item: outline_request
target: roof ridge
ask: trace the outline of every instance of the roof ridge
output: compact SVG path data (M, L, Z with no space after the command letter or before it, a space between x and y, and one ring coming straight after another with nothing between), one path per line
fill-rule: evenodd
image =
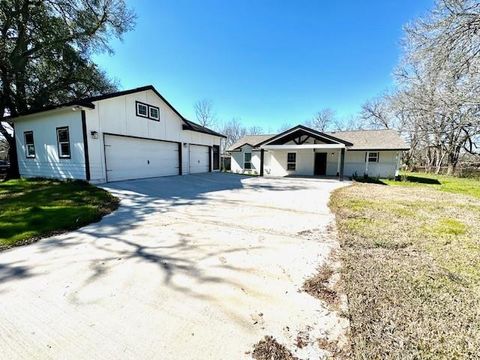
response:
M399 131L396 129L355 129L353 130L342 130L332 131L328 131L328 133L332 133L347 132L358 132L375 131Z

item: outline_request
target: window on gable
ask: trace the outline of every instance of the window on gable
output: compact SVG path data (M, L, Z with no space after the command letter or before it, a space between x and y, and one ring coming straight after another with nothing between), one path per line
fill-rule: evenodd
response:
M159 120L159 108L154 106L149 106L149 118L153 120Z
M250 170L252 168L251 159L251 153L244 153L244 169Z
M296 153L288 153L287 156L287 170L291 171L295 171L296 169Z
M148 106L145 104L138 102L136 102L136 112L137 116L146 117L148 117Z
M69 128L67 127L60 127L62 128L57 128L57 137L58 153L60 158L70 158L71 156L70 146L69 133Z
M136 114L137 116L147 118L152 120L159 121L160 119L160 111L159 107L147 104L137 101L136 102Z
M24 132L24 137L26 149L26 157L29 158L35 158L36 155L35 150L34 139L33 135L33 131L28 131Z
M379 160L379 153L377 152L369 152L368 155L368 162L378 162Z

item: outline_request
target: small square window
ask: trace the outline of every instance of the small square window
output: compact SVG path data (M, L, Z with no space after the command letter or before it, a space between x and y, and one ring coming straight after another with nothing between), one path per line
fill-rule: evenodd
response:
M368 155L368 162L378 162L379 158L379 153L377 152L369 152Z
M35 158L36 155L35 150L34 140L32 131L26 131L28 132L24 132L24 136L26 149L26 157L29 158Z
M149 115L150 119L157 120L159 120L159 107L149 106Z
M137 116L146 117L148 117L148 106L145 104L138 102L136 104Z

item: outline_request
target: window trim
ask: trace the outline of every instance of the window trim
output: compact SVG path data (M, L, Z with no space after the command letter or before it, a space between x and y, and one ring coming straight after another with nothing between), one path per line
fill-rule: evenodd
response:
M136 116L148 119L155 121L160 121L160 108L157 106L147 104L139 101L135 101L136 115ZM146 108L146 115L144 115L139 113L139 107L141 106L145 106ZM155 117L151 115L151 109L155 109L157 111L158 117Z
M160 111L159 107L150 105L148 105L148 115L149 119L156 121L160 121ZM157 110L158 117L152 117L151 114L151 109L153 109Z
M297 153L295 152L288 152L287 155L287 171L296 171L296 157ZM293 155L292 154L294 155L294 161L289 161L289 155ZM293 164L293 169L288 168L291 166L292 166Z
M243 166L244 170L252 170L252 152L245 152L243 158ZM245 157L248 153L250 156L250 160L247 162L246 163ZM250 166L248 169L246 166L247 163L251 164L250 165Z
M149 105L139 101L137 101L135 102L136 110L136 116L142 117L145 118L149 118ZM145 106L146 110L146 114L144 115L139 113L139 107L140 105Z
M25 150L25 154L26 158L30 158L32 159L36 158L36 154L35 143L32 129L28 131L24 131L24 136ZM30 144L33 145L34 154L33 155L29 155L28 150L28 146L29 144L26 139L27 134L31 134L32 136L32 141L34 141Z
M67 126L61 126L63 127L58 127L56 128L57 146L57 150L59 159L71 159L71 144L69 132L69 127ZM60 142L59 135L59 131L61 130L67 130L68 140L69 155L67 156L61 155L61 143L67 143L64 141Z
M379 161L379 152L377 151L373 152L368 152L368 156L366 156L366 161L367 159L368 163L378 163ZM375 160L371 160L371 155L374 154L375 154L374 159L375 157Z

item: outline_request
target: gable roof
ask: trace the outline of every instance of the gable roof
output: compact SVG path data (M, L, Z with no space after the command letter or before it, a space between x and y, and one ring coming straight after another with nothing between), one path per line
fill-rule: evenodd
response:
M348 146L353 145L349 142L339 138L313 129L302 125L298 125L270 138L265 140L257 145L258 146L270 143L270 142L275 141L287 136L296 132L308 133L315 136L331 141L338 143L342 143Z
M269 142L273 141L293 131L300 129L312 131L333 140L339 141L347 146L348 150L408 150L410 148L400 136L396 130L386 129L372 130L339 131L322 133L299 124L298 126L276 135L249 135L242 138L232 145L227 151L233 151L247 144L253 147L257 147Z
M259 144L266 140L275 136L275 134L267 134L263 135L247 135L243 137L229 147L228 151L233 151L243 146L244 145L249 145L253 147L256 147L258 143Z
M388 129L379 129L377 130L366 130L344 131L330 132L329 134L350 142L353 144L348 150L409 150L410 148L396 130Z
M111 93L88 97L83 98L64 103L47 106L43 108L24 112L14 117L9 117L9 119L14 119L23 116L47 111L62 108L64 107L77 106L87 107L92 109L96 108L93 102L107 99L131 94L144 91L151 90L173 111L181 118L184 123L183 129L193 131L200 132L225 138L226 136L188 120L170 103L157 91L153 85L144 86L135 88Z

